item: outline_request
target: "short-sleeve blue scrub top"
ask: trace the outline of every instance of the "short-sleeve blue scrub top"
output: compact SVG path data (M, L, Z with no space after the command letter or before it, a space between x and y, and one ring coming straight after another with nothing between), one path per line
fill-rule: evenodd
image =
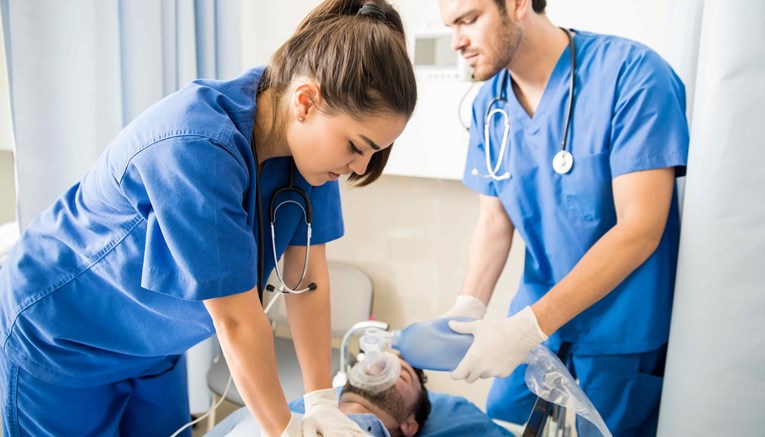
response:
M198 80L158 102L127 126L100 157L91 170L30 224L0 270L0 320L4 353L17 365L46 382L74 388L102 385L142 374L165 357L181 353L214 333L213 323L202 301L246 291L257 286L257 219L255 189L255 162L250 146L256 111L255 92L264 68L255 68L230 81ZM321 244L343 235L339 190L336 181L313 188L295 171L295 184L307 192L313 205L312 244ZM280 208L276 225L276 250L280 256L288 245L306 245L306 228L300 208ZM276 158L265 161L261 178L264 218L272 192L288 184L290 158ZM264 226L266 277L273 268L270 227Z
M684 175L687 159L689 138L685 113L685 93L683 84L667 63L645 46L622 38L577 31L574 36L576 60L574 95L575 107L568 140L568 149L574 156L573 168L566 174L557 174L552 167L553 156L560 151L567 109L571 68L569 47L560 55L534 116L530 117L518 101L509 80L505 92L508 102L504 107L511 119L508 148L497 173L510 172L511 178L498 181L487 178L484 137L484 119L489 102L500 93L503 71L484 84L474 102L470 144L463 181L466 186L482 194L498 197L526 245L524 272L509 312L513 314L536 301L568 274L595 242L617 223L611 180L627 173L660 168L676 168L676 175ZM638 353L656 349L667 342L674 286L679 234L678 204L674 198L664 234L656 251L608 295L565 325L549 338L548 345L556 351L562 341L572 341L572 353L588 355ZM498 116L491 134L491 162L496 163L504 128Z

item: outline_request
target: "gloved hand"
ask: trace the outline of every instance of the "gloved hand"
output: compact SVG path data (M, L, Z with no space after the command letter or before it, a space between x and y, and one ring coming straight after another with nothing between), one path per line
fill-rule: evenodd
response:
M479 378L500 377L508 376L516 367L524 361L530 350L548 338L540 328L536 316L528 306L516 314L508 318L493 320L481 320L473 322L466 322L450 321L449 326L453 331L463 334L472 334L474 338L473 343L460 363L450 374L451 378L456 380L463 379L471 383Z
M319 434L324 437L343 437L366 436L359 426L339 410L337 394L334 388L317 390L304 395L305 412L302 429L304 437L317 437Z
M291 418L287 426L284 431L280 435L280 437L303 437L302 426L300 420L293 415L291 415Z
M483 319L486 311L486 305L479 299L473 296L460 294L462 295L458 295L452 308L442 315L441 318L446 318L465 317L477 320Z

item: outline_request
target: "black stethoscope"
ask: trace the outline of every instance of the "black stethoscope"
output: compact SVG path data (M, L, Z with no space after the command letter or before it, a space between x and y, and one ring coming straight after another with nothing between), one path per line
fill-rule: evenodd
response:
M510 126L510 117L507 111L498 105L501 101L507 106L506 90L510 74L506 68L499 88L501 93L491 101L486 110L484 129L484 139L487 174L482 176L475 167L472 171L473 176L481 176L498 181L508 179L512 176L507 171L502 174L498 174L502 161L508 145L508 137ZM567 173L571 170L574 161L573 156L567 149L567 143L568 133L573 114L574 104L574 90L576 63L574 42L570 30L561 28L566 34L569 40L571 60L571 69L569 83L568 111L566 117L561 150L553 156L552 167L555 172L562 175ZM492 119L498 114L504 118L504 131L496 164L492 167L490 158L491 148L490 132Z
M310 199L306 192L294 184L295 162L290 158L289 167L289 184L278 189L272 194L269 204L269 221L271 230L272 252L275 272L280 283L279 287L269 284L264 288L268 291L283 294L298 294L317 289L317 285L313 282L301 289L307 273L311 235L312 211ZM276 239L275 226L277 210L285 204L295 204L302 210L307 229L306 248L303 270L300 279L294 288L287 286L278 265L278 256L276 250ZM262 298L264 279L264 260L263 221L261 203L260 169L254 139L251 146L255 161L256 185L256 202L258 226L258 293L262 303ZM304 205L295 200L289 199L284 200L277 204L278 197L291 192L303 199Z

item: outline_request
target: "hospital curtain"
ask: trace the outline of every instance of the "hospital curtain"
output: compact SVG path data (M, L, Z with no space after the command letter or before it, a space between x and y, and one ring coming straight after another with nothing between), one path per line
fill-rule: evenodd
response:
M153 103L195 78L228 78L240 73L239 1L220 0L0 0L10 91L18 189L18 218L23 228L69 186L80 178L119 131L137 115Z
M692 101L691 145L686 183L677 279L658 436L728 436L763 435L765 424L765 332L763 325L765 309L765 283L762 273L765 256L765 198L762 193L765 152L763 145L762 124L765 117L765 2L758 0L742 0L735 2L706 1L700 9L700 37L697 42L696 81Z
M0 0L10 93L17 183L17 216L22 229L58 196L81 177L120 130L147 107L196 78L229 78L241 73L240 1L229 0ZM211 360L214 346L208 341L189 352L190 397L193 411L205 410L210 403L203 376Z

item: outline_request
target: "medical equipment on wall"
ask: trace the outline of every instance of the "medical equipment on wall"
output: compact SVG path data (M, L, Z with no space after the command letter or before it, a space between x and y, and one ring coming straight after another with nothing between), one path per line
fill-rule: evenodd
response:
M500 95L492 99L486 110L484 121L484 140L487 174L481 174L475 167L470 174L474 175L499 181L508 179L513 176L507 171L499 175L499 170L508 147L508 138L510 127L510 116L506 109L502 108L499 104L507 105L506 91L509 80L509 73L505 68L500 86ZM569 81L569 90L568 107L564 125L561 149L554 156L552 162L553 171L561 175L568 173L573 166L574 159L572 154L567 149L567 141L574 108L574 93L576 66L574 41L570 31L562 28L569 40L571 65ZM491 138L490 134L493 120L499 114L503 120L503 133L496 164L492 166L491 161Z
M399 377L401 371L400 360L389 349L391 333L375 328L368 328L359 340L359 346L363 353L363 357L350 369L349 381L354 387L373 392L380 392L393 386Z
M463 81L472 81L472 71L459 52L455 52L452 48L452 33L450 29L444 27L443 29L414 32L412 39L412 59L419 79L427 80L442 79L455 79Z
M408 41L409 53L413 63L418 91L418 106L401 135L396 141L398 151L391 155L383 174L457 180L461 180L464 174L465 160L470 139L460 120L471 117L471 102L480 87L472 78L472 70L463 57L452 49L452 32L441 20L438 2L434 0L422 0L407 6L413 8L419 6L420 12L412 16L415 22Z

